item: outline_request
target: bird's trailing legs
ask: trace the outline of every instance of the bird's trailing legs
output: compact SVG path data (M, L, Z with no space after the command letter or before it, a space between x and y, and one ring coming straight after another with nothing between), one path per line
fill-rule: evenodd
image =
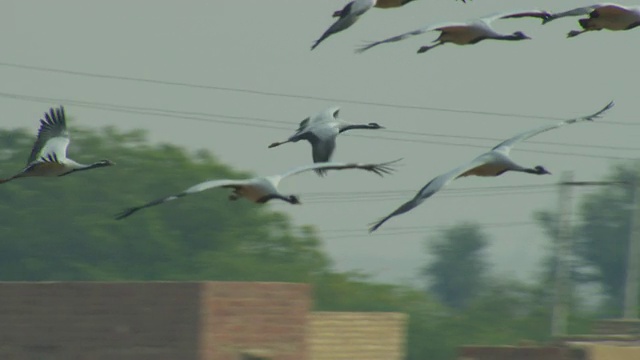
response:
M429 50L438 46L443 45L442 41L434 45L428 46L423 46L418 49L417 53L423 53Z
M279 142L275 142L269 145L268 148L271 148L276 147L283 144L290 142L290 140L286 140L286 141Z
M577 36L586 32L590 30L572 30L567 34L567 38L569 38Z

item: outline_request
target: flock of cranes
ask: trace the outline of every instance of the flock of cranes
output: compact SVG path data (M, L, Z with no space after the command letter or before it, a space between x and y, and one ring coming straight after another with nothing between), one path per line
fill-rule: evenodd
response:
M371 164L330 162L336 143L337 136L342 132L354 129L383 129L378 123L360 124L351 124L339 118L339 108L333 107L303 120L294 134L284 141L272 143L269 149L285 143L306 140L311 144L313 163L288 170L281 174L244 179L219 179L207 181L197 184L179 193L154 200L142 205L128 208L115 216L117 220L123 219L142 209L162 204L195 193L214 188L227 188L232 190L228 200L236 200L242 197L250 201L261 204L276 199L295 205L302 203L296 195L284 195L278 189L280 181L290 176L313 170L322 176L329 170L361 169L382 176L394 171L393 164L402 159L380 163ZM372 224L370 231L374 231L391 218L407 212L414 208L459 177L474 176L497 177L509 171L521 172L538 175L551 174L542 166L527 167L518 164L510 158L510 152L513 146L538 134L570 124L597 119L615 104L611 102L596 113L525 131L502 142L489 151L468 162L432 179L410 200L385 217ZM79 171L114 165L111 160L101 160L89 165L80 164L68 158L66 154L70 139L63 107L50 109L41 120L39 132L25 168L15 175L5 179L0 179L0 184L19 178L39 176L63 176Z
M330 170L360 169L382 176L393 172L397 160L378 163L344 163L331 161L338 135L344 132L357 129L376 130L385 128L377 123L351 124L340 118L340 108L332 107L303 120L293 135L282 141L272 143L269 148L292 142L307 141L311 144L313 164L305 165L288 170L280 174L244 179L218 179L199 183L179 193L154 200L142 205L128 208L116 215L116 219L123 219L142 209L165 203L195 193L214 188L231 189L230 200L243 198L256 203L264 203L276 199L292 204L301 204L300 199L294 195L285 195L278 190L279 182L287 177L305 172L314 171L322 177ZM588 31L605 29L614 30L628 30L640 25L640 6L628 7L612 4L598 4L556 13L541 11L510 12L491 16L464 23L433 25L369 44L358 51L364 51L380 44L398 41L430 31L441 31L434 45L421 47L418 51L420 53L449 42L460 45L473 44L485 39L516 40L529 39L524 33L500 34L490 27L491 22L500 19L531 17L541 19L545 23L562 17L589 15L578 21L583 30L575 30L569 33L570 38ZM515 145L543 132L567 125L595 120L614 106L612 101L600 110L592 114L525 131L504 141L470 161L434 178L418 191L416 195L388 215L371 224L370 231L374 231L390 219L411 210L458 178L469 176L496 177L510 171L539 175L551 174L546 168L540 165L529 167L520 165L511 159L510 152ZM26 165L19 173L5 179L0 179L0 184L24 177L63 176L75 172L114 165L111 160L101 160L91 164L80 164L68 158L67 153L70 137L66 124L64 108L60 106L49 110L40 121L39 132ZM354 0L333 15L339 19L314 43L312 49L330 36L353 25L359 17L374 6L385 8L401 6L413 0Z
M298 197L294 195L285 195L279 192L278 187L281 180L287 177L311 170L320 171L334 170L357 169L365 170L381 176L392 172L395 161L375 164L347 163L321 161L291 169L281 174L247 179L227 179L208 181L193 186L178 194L162 198L137 207L130 208L117 215L116 219L122 219L143 208L161 204L190 194L213 188L229 188L233 191L228 199L235 200L242 197L257 203L265 203L274 199L282 200L292 204L300 204ZM51 108L40 121L40 126L37 138L25 167L15 175L5 179L0 179L0 184L21 178L30 177L40 177L63 176L79 171L114 165L115 163L109 160L102 160L88 165L80 164L68 158L66 152L71 139L67 128L64 107L56 108ZM330 142L330 134L323 132L323 143ZM313 121L305 120L308 124L313 124L319 121L315 118ZM342 129L348 128L343 123ZM334 126L331 122L328 127Z
M589 15L578 21L583 30L573 30L568 33L567 37L573 37L589 31L596 31L604 29L618 31L631 29L640 26L640 6L625 6L608 3L602 3L555 13L537 10L507 12L488 16L463 22L456 22L433 24L360 47L355 51L362 52L380 44L399 41L417 35L432 31L439 31L440 35L435 41L435 45L419 47L418 53L423 53L432 48L447 43L453 43L459 45L471 45L487 39L516 41L530 39L527 35L520 31L509 34L501 34L491 27L492 22L499 19L522 18L538 18L545 24L553 20L565 17ZM361 16L374 7L387 8L404 6L414 0L352 0L341 10L334 12L333 16L338 18L312 45L311 50L315 49L318 45L332 35L351 27Z

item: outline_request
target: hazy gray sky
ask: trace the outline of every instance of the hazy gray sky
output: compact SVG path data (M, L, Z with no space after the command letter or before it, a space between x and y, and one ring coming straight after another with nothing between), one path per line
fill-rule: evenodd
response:
M512 152L513 159L526 165L545 165L555 176L507 174L498 178L468 178L460 180L413 211L388 221L377 233L367 235L367 224L394 210L433 177L463 163L485 150L467 145L492 147L499 142L362 130L339 138L335 161L382 161L405 158L397 174L383 178L355 172L334 173L323 180L310 173L284 181L282 191L300 194L304 207L277 203L267 205L291 215L296 225L315 224L339 269L363 269L384 280L414 280L425 259L425 234L435 234L432 230L466 221L488 224L516 223L512 227L487 226L491 257L496 273L522 277L531 275L549 243L541 229L530 223L535 210L556 209L555 187L516 192L465 193L462 188L554 184L563 170L573 170L577 180L601 179L616 161L605 157L637 158L639 150L605 149L591 146L636 147L640 129L637 118L639 31L590 33L568 40L565 33L577 27L577 18L560 19L543 27L534 19L496 21L495 28L508 33L522 29L533 41L510 42L486 41L474 46L447 45L417 56L416 50L436 38L436 32L381 46L359 55L352 50L365 41L379 40L435 22L463 20L511 9L509 3L517 3L515 10L536 8L557 11L587 4L583 0L518 0L475 0L465 5L451 0L418 0L400 9L372 9L348 30L332 36L312 52L308 48L332 22L331 13L345 5L344 0L91 1L4 0L0 6L0 105L3 109L2 128L26 127L35 133L40 116L49 106L61 103L81 127L113 125L123 129L145 128L154 141L168 142L194 149L206 148L232 167L267 175L312 161L309 144L301 142L267 150L268 143L288 137L302 119L329 106L341 106L341 116L349 122L378 122L390 130L503 139L550 120L448 112L413 108L424 107L568 118L595 112L613 98L618 105L604 118L591 124L581 124L548 132L532 140L587 145L576 147L524 143ZM6 93L290 122L286 124L219 118L215 119L289 128L282 130L94 109L57 101L41 103L6 98ZM303 96L299 98L81 76L14 68L6 63ZM404 191L384 199L353 198L321 202L306 193ZM522 149L594 155L580 156L530 152ZM395 104L406 107L388 107L359 104L350 101ZM341 101L323 101L305 97L333 98ZM10 175L15 169L2 169L0 176ZM164 194L149 194L142 202ZM459 145L425 143L421 141L445 142ZM118 177L115 167L107 175ZM161 207L148 211L172 211Z

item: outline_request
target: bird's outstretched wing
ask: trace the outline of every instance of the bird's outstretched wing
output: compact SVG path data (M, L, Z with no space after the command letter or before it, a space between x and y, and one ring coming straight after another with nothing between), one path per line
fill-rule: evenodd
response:
M310 121L310 117L308 117L304 119L299 123L299 126L296 132L299 132L303 130L308 126Z
M335 150L336 145L336 141L335 137L329 136L322 138L311 138L312 150L312 158L315 163L325 163L329 162ZM316 173L321 176L324 176L326 173L326 169L315 169Z
M333 17L344 18L350 15L352 15L352 10L354 5L354 1L350 1L349 3L345 4L345 6L340 10L334 12L332 16Z
M299 128L298 131L305 129L320 123L333 121L339 117L340 107L330 107L323 110L306 119L305 119L303 128ZM302 121L300 125L303 125Z
M603 6L612 6L620 9L620 7L616 5L612 4L598 4L594 5L576 8L567 11L555 13L551 13L547 19L543 20L543 25L553 20L565 17L576 16L580 16L590 14L594 10Z
M311 47L311 50L315 49L323 41L330 36L346 29L353 25L358 19L362 15L368 11L376 3L369 0L353 0L346 5L343 9L334 13L335 18L337 14L338 19L323 33L319 39L317 39Z
M376 230L383 224L391 218L407 212L418 206L424 201L446 186L461 175L475 168L484 164L488 161L488 154L485 153L477 157L471 161L460 166L446 173L440 175L434 178L430 181L418 191L414 198L404 203L394 211L388 215L370 224L369 232L372 232Z
M301 121L298 128L293 135L292 135L285 141L275 142L267 146L270 148L278 146L288 142L295 142L304 139L310 141L312 144L325 138L319 135L326 131L332 132L331 128L324 128L321 123L327 123L334 120L338 116L340 108L338 107L331 107L320 112Z
M247 184L247 180L235 180L223 179L221 180L211 180L197 184L178 194L168 196L151 201L143 205L128 208L117 214L115 218L117 220L123 219L142 209L162 204L185 196L191 194L214 188L232 186L236 185L239 186Z
M397 160L381 163L374 164L352 163L343 163L335 162L317 163L306 165L291 169L278 176L284 178L304 172L308 171L321 169L324 170L335 170L356 169L360 169L372 172L380 176L386 174L390 174L395 170L392 165L402 159L397 159Z
M462 23L447 22L445 23L441 23L428 25L418 29L411 31L395 36L382 40L369 43L364 46L360 47L355 50L357 53L361 53L374 47L382 44L400 41L411 37L425 33L430 31L437 30L443 27L452 26L464 26L468 24Z
M492 150L501 151L508 154L513 146L518 143L523 141L543 132L573 123L584 121L592 121L602 116L601 115L614 106L614 102L612 101L597 112L589 115L566 120L555 124L547 125L541 127L526 131L506 140L495 146Z
M61 105L59 108L50 108L49 112L44 114L44 119L39 120L41 124L39 129L37 138L35 142L27 162L29 164L42 158L54 158L62 162L66 157L66 151L70 140L66 124L64 109Z
M299 126L295 133L298 133L307 129L311 126L318 123L332 120L338 117L340 109L339 107L330 107L318 113L308 117L304 119L299 123Z
M543 22L551 16L549 12L541 10L527 10L509 11L497 13L482 17L480 20L489 23L496 20L503 19L526 18L537 18L542 20Z
M356 52L360 53L365 51L380 44L400 41L410 37L422 34L430 31L439 30L446 27L465 26L480 21L488 24L493 21L499 19L517 18L532 17L544 19L550 16L548 12L537 10L526 10L524 11L513 11L496 13L478 19L474 19L464 22L448 22L428 25L418 29L379 41L372 42L357 49Z

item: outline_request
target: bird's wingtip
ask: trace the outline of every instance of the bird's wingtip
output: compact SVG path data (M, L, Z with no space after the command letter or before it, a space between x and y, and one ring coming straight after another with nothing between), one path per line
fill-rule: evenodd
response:
M370 234L376 231L382 224L382 222L378 222L378 223L373 224L375 225L370 226L368 231Z
M136 211L139 209L137 208L128 208L120 212L115 215L115 220L121 220L131 215Z
M369 228L368 232L371 233L372 233L377 230L380 226L390 218L391 217L387 216L379 219L373 222L368 224Z
M558 18L557 17L557 16L551 13L547 13L542 19L542 25L544 25Z

